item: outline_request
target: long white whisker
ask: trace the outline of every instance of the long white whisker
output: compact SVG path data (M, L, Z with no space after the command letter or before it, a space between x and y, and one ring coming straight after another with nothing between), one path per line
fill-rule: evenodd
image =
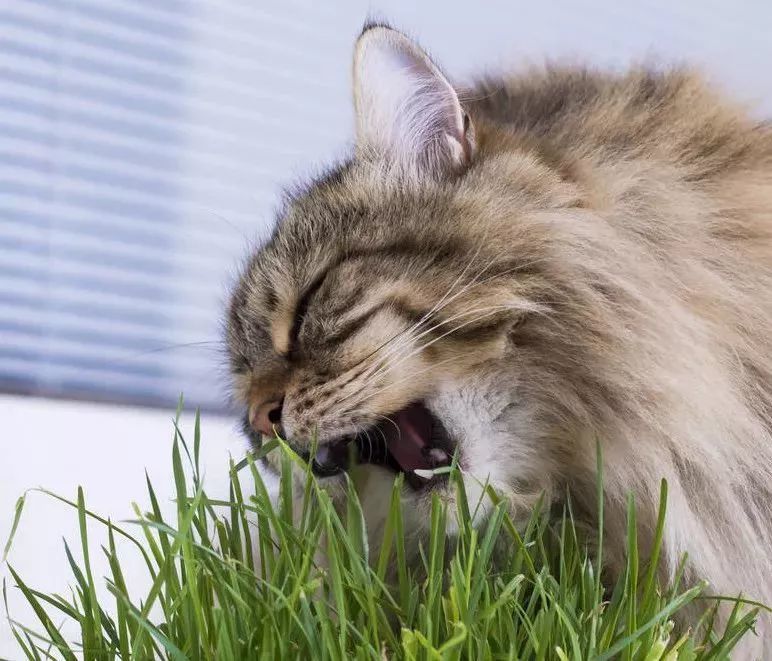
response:
M522 269L537 263L542 260L535 260L506 270L478 282L476 279L486 271L492 264L494 260L492 260L468 283L464 287L438 307L433 308L433 315L445 308L454 300L474 287L486 284L492 280ZM404 344L411 339L405 337L408 332L417 328L419 324L428 320L428 315L424 315L421 320L412 326L400 332L382 344L367 357L369 357L386 348L393 342L399 338L404 341L390 349L393 349L379 359L383 360L386 359L401 349Z
M435 339L441 339L462 327L468 325L497 311L511 309L513 306L501 305L491 306L470 309L443 320L413 337L409 339L414 342L418 340L437 329L460 318L476 313L491 311L491 313L479 318L471 320L463 325L451 331L440 336ZM387 373L410 357L416 354L415 350L405 356L400 356L396 362L383 365L370 376L370 378L375 378ZM417 350L421 350L420 346ZM430 346L428 344L423 346Z
M454 361L456 357L450 357L437 362L416 372L412 372L404 377L380 387L372 392L367 393L365 397L360 403L360 405L371 401L380 394L407 381L413 380L418 376L426 372L436 369L442 365Z
M372 459L373 449L373 444L369 434L369 430L365 430L364 433L365 437L367 441L369 455Z
M376 369L374 374L372 373L368 376L377 376L379 372L385 370L390 366L383 362L403 349L403 347L407 346L435 330L439 327L443 325L451 322L457 318L475 311L475 310L468 311L458 314L447 319L443 320L419 333L418 335L407 337L404 340L385 356L379 357L379 361L375 365L381 365Z
M446 292L430 311L411 326L401 331L390 338L372 352L373 354L383 349L400 337L419 327L423 323L429 319L437 312L442 309L459 295L474 285L478 278L482 276L493 263L504 253L504 250L490 260L459 292L446 302L443 302L450 294L469 269L478 255L484 242L482 240L480 244L472 257L467 263L462 272L450 286Z
M373 412L367 411L360 406L342 412L340 415L355 415L368 416L373 418L382 420L390 424L399 432L400 430L398 425L391 417ZM370 429L377 429L386 443L386 437L384 432L377 426L373 426L361 432L366 434Z
M424 350L436 342L461 329L469 325L494 314L502 309L508 309L510 306L492 306L481 310L488 310L485 314L480 315L473 319L452 328L436 338L417 347L411 352L402 358L397 363L387 366L390 368L383 375L387 374L394 370L400 364L414 355ZM440 365L453 360L449 358L411 374L406 376L401 380L382 387L372 393L368 393L364 399L360 402L358 408L361 409L361 405L371 400L376 396L382 392L408 379L413 379L417 376ZM342 404L355 395L360 393L353 393L342 400ZM480 310L471 310L466 313L467 315ZM369 413L376 418L378 414ZM441 323L446 323L449 319Z
M405 356L399 357L396 363L386 364L385 362L392 356L401 352L406 347L437 329L460 318L479 312L509 309L511 306L494 306L486 308L477 308L458 313L427 328L415 336L410 336L409 332L417 329L437 313L446 307L459 296L475 287L484 285L492 280L533 265L543 260L538 259L525 263L521 263L516 266L478 281L479 277L495 262L495 258L489 262L467 283L458 291L451 296L449 295L463 276L458 277L436 305L415 324L392 337L374 350L366 357L355 364L351 369L358 367L365 360L376 357L372 364L360 374L359 378L371 380L387 374L407 359L433 342L418 348ZM476 320L470 321L438 337L435 341L443 338L461 328L467 326ZM341 403L349 401L360 393L356 392L345 396ZM464 273L468 270L475 258L479 253L479 248L473 257L466 265ZM376 355L385 350L388 350L382 355Z
M510 306L501 305L469 311L461 315L456 315L456 317L461 316L465 316L474 312L479 312L487 309L488 312L455 327L426 343L415 348L409 353L401 357L394 363L387 365L388 369L382 372L378 373L378 376L383 376L387 374L411 357L424 350L442 339L463 328L475 323L480 320L491 316L499 311L511 309ZM455 318L455 317L436 325L438 326L442 325Z
M400 364L436 341L440 340L463 327L475 322L500 310L509 309L509 306L505 306L500 305L476 309L471 309L453 316L438 323L412 339L417 340L440 327L468 315L480 312L486 312L486 315L481 315L448 331L431 342L425 344L416 348L405 356L400 356L396 361L386 365L382 365L372 373L365 377L370 381L385 376L395 370ZM349 394L341 400L341 404L344 404L360 394L360 390ZM407 378L413 378L438 365L436 364L413 373ZM376 394L369 394L364 401L370 400ZM441 364L446 361L440 361Z

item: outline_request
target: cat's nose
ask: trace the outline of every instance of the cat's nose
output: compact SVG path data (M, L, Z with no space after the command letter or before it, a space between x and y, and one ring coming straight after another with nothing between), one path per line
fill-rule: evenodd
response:
M250 423L253 429L267 436L272 436L276 433L283 435L281 424L283 399L264 402L254 407L250 414Z

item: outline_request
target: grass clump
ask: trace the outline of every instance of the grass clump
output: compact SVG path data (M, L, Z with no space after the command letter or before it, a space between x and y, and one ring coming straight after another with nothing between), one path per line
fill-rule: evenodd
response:
M200 424L197 416L191 447L176 425L172 454L176 491L176 518L165 521L151 482L147 481L150 510L119 526L88 509L81 489L74 501L48 494L71 506L79 519L81 534L77 550L64 544L75 582L69 597L31 589L10 565L10 574L39 619L34 627L11 620L20 652L29 659L215 659L220 660L265 659L550 659L703 660L727 658L734 645L752 626L757 612L736 607L727 627L721 632L711 630L716 604L707 600L701 633L674 634L673 615L700 597L705 586L683 589L677 581L665 590L656 580L667 490L663 481L658 532L651 558L638 556L634 504L630 499L627 568L616 584L604 589L597 568L601 562L588 548L602 548L602 528L590 545L581 539L568 508L556 519L537 509L525 527L516 527L494 492L492 513L480 528L472 528L470 510L457 471L449 476L459 490L458 536L447 534L448 512L435 498L431 508L430 532L420 549L418 566L408 565L400 497L401 477L395 481L383 543L376 554L369 548L364 519L352 486L343 512L339 511L308 470L301 500L293 497L289 470L298 459L278 438L230 468L230 498L224 501L208 498L199 471ZM139 596L126 584L116 538L126 538L142 559L152 582L149 589ZM106 538L102 548L111 572L104 579L93 576L87 521L102 524ZM271 451L282 453L282 480L277 498L272 499L255 460ZM76 623L79 639L70 641L59 632L62 619ZM99 602L95 581L106 581L112 600ZM317 563L320 543L327 559ZM19 503L14 529L23 510Z

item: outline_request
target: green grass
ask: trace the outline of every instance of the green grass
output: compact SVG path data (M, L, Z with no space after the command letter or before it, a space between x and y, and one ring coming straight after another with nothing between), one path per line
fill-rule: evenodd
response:
M80 521L78 548L64 546L74 576L70 595L49 594L32 588L8 565L16 589L21 590L38 618L35 625L11 621L20 653L30 659L305 659L634 659L642 661L727 658L735 643L751 629L757 612L737 603L728 626L721 632L711 630L717 602L700 597L704 586L662 588L656 580L667 490L663 481L657 540L651 558L638 557L634 503L630 498L627 568L616 584L603 588L597 568L601 562L588 548L602 548L602 529L583 541L567 507L560 517L536 510L526 526L516 527L494 492L487 494L496 504L484 525L473 529L461 479L454 469L448 478L459 488L459 534L452 539L446 531L449 513L436 499L432 502L430 532L421 548L419 565L408 567L399 494L401 479L396 480L383 544L377 554L369 549L363 516L352 487L344 511L339 512L308 470L300 511L294 512L289 473L293 462L303 463L277 438L258 453L282 452L282 479L277 500L272 501L252 454L230 467L230 498L224 501L208 498L199 473L200 428L197 416L191 445L175 424L172 458L176 489L176 518L165 521L151 483L147 482L150 511L118 525L88 509L81 489L73 501L48 493L69 506ZM152 582L149 590L136 595L125 581L117 538L129 540L132 553L140 554ZM696 601L705 612L700 632L676 634L672 620L675 612ZM89 551L99 547L88 537L89 521L101 523L104 533L101 547L111 570L107 577L94 576ZM74 621L80 633L74 642L60 634L62 621ZM99 602L96 582L105 580L112 599ZM318 566L316 550L321 543L327 557L324 566ZM13 528L15 532L25 501L20 499Z

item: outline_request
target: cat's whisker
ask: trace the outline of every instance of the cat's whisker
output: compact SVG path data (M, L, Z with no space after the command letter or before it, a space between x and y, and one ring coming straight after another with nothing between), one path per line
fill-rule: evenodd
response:
M368 377L369 382L378 377L383 377L389 374L403 362L432 344L436 341L442 339L463 327L504 309L508 309L508 306L492 306L490 307L470 310L440 322L430 329L427 329L428 332L464 316L478 312L489 312L485 315L481 315L476 318L454 328L435 339L435 340L417 348L406 356L402 357L394 363L382 367L373 374ZM448 358L417 372L413 372L400 382L410 379L413 379L428 370L435 369L440 365L453 360L453 358ZM344 397L341 402L341 405L360 395L361 391L357 390ZM363 401L369 401L381 391L376 391L375 393L369 394ZM390 386L384 386L384 390Z
M498 311L512 309L513 306L505 305L498 305L481 308L476 308L457 314L442 321L410 339L414 342L439 328L460 318L479 312L484 312L491 311L490 313L469 321L462 325L448 332L441 335L434 340L424 345L419 347L405 356L400 356L397 361L384 366L371 377L379 377L387 374L403 362L428 346L458 330L463 327L467 326Z
M417 335L398 345L397 349L401 351L403 347L411 344L437 329L460 318L480 312L490 312L490 314L512 308L504 305L470 309L443 320L426 329ZM365 370L358 378L369 381L385 376L407 359L411 357L434 342L430 342L403 357L399 357L397 361L389 364L384 364L382 360L398 352L396 350L391 352L386 356L373 363L369 371ZM441 339L485 316L477 318L468 322L440 336L437 340ZM340 404L344 404L360 394L358 390L343 397ZM355 367L359 365L360 361Z
M393 342L419 327L423 323L432 317L442 306L443 302L461 280L479 254L484 242L481 240L476 251L465 267L462 272L450 286L446 292L436 304L430 310L411 326L398 332L385 341L359 362L366 360L376 353L385 348ZM492 261L486 266L481 273L488 269ZM477 274L473 280L481 275Z
M441 306L434 309L434 315L443 309L459 296L469 291L474 287L481 286L487 284L492 280L529 267L544 260L541 259L521 264L488 277L481 281L475 283L475 279L491 266L493 262L489 262L483 270L477 275L458 292L449 299ZM365 360L370 357L375 353L385 348L392 342L398 338L404 338L409 331L417 328L419 324L417 323L409 328L401 331L381 345L364 359ZM395 351L390 351L386 355L381 357L381 361L387 359L402 347L398 344ZM428 315L427 315L419 321L426 323ZM412 338L407 338L402 344L409 343Z
M403 330L391 337L373 351L375 353L400 336L418 327L443 307L445 299L451 294L457 285L463 278L478 257L483 246L487 244L487 232L480 237L477 247L460 274L451 284L446 292L425 315L410 327ZM502 249L498 254L491 258L485 266L462 288L462 292L467 289L469 285L474 284L476 280L484 274L487 269L501 257L506 254L506 250Z
M403 362L407 358L415 354L411 353L406 356L399 355L401 351L406 348L414 347L415 341L434 331L438 328L466 315L476 312L478 310L471 310L444 320L427 329L416 336L408 338L392 351L388 356L381 359L373 366L376 368L366 375L369 379L375 379L386 375ZM385 364L384 359L396 355L396 360Z
M438 367L448 362L451 362L455 358L447 358L423 369L412 373L404 378L382 387L379 389L371 393L367 393L364 399L359 403L361 404L370 401L381 392L400 383L407 381ZM361 396L361 391L358 391L348 396L348 399L355 396ZM339 415L351 414L350 411L345 411ZM369 415L377 416L379 414L371 413ZM344 399L342 403L346 403Z
M226 350L225 343L221 340L209 340L184 343L178 343L166 345L131 353L113 360L106 361L104 364L106 367L117 368L128 365L137 360L166 351L170 351L184 349L201 349L214 351L225 354Z
M463 279L467 272L479 255L485 241L481 240L477 248L472 256L467 263L463 270L448 288L446 292L424 316L417 322L408 331L418 327L426 320L430 318L443 304L445 300L453 291L458 284ZM473 280L481 275L493 263L492 259L484 268Z
M458 325L439 336L417 347L407 355L402 357L395 363L388 366L388 370L377 374L377 376L385 376L395 369L406 360L424 350L438 341L470 325L490 316L500 311L511 309L511 306L502 305L498 305L468 311L455 316L441 322L434 327L436 328L461 316L465 316L477 312L484 312L473 319ZM376 396L382 392L409 379L413 379L417 376L429 370L436 369L439 365L453 360L453 358L449 358L408 375L401 380L386 385L373 393L369 393L366 397L360 404L370 401ZM352 393L349 398L360 393ZM344 398L343 403L348 398Z
M365 409L360 406L356 406L356 407L337 412L334 415L341 417L357 415L374 418L388 423L394 427L397 432L399 432L399 427L395 421L389 416L365 410ZM374 425L361 432L366 434L370 430L376 430L381 434L385 443L386 437L383 431L377 426Z
M399 367L403 363L412 357L422 352L430 346L456 332L461 329L477 322L507 308L501 305L498 310L493 310L474 319L468 321L453 328L434 339L422 345L417 347L412 351L404 356L394 363L389 365L387 370L378 376L385 376Z
M369 430L365 430L364 432L364 436L367 442L369 454L372 456L373 448L373 444L369 434Z
M498 311L503 311L509 309L513 306L503 305L497 306L490 306L483 308L478 308L470 309L437 323L420 334L409 339L414 341L445 325L470 314L481 312L490 312L490 314L483 315L460 326L437 338L439 340L461 328ZM401 357L398 361L388 364L378 363L374 363L370 374L364 373L361 375L369 380L387 375L392 369L397 367L402 361ZM550 302L544 302L538 307L529 307L528 311L534 314L544 314L549 310ZM359 395L358 391L344 398L343 402L347 401L352 397ZM426 370L412 373L408 378L412 378ZM410 357L424 348L418 347L416 352L409 354L406 358ZM439 363L434 365L434 367L445 362L444 360Z
M386 415L375 413L369 413L375 418L380 419L391 424L399 433L399 427L395 421L390 417ZM386 440L385 435L380 429L379 431L383 436L384 440ZM359 408L354 411L364 411L363 409Z
M409 381L413 380L418 376L436 369L444 364L451 363L457 359L454 357L450 357L439 361L418 371L411 373L402 378L382 386L373 392L367 393L361 404L369 402L379 395L388 390Z
M425 323L459 296L475 287L484 285L492 280L529 267L544 260L540 259L532 260L504 270L481 281L477 280L506 252L502 250L494 257L459 291L448 299L447 298L461 278L457 278L446 293L434 307L417 322L411 326L397 333L384 342L353 366L352 369L356 368L365 361L371 358L377 353L385 349L390 349L385 355L380 357L380 363L401 350L406 345L416 338L409 337L410 332L419 328L421 324ZM479 254L480 245L465 267L465 273ZM397 345L392 344L398 340L402 340ZM424 333L417 337L421 337Z

